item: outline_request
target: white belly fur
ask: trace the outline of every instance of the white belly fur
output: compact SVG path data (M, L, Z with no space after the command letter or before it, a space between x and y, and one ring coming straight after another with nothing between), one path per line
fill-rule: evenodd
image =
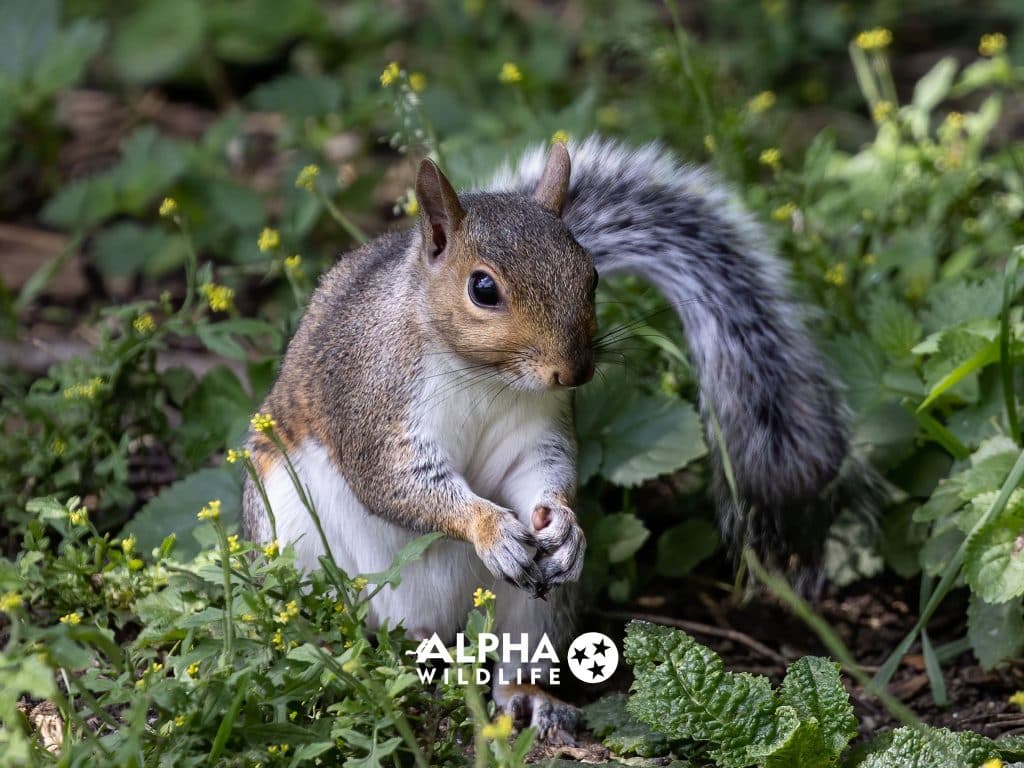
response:
M428 430L449 453L453 464L476 494L508 507L511 490L502 485L509 472L549 429L566 405L564 393L523 393L506 390L494 397L495 390L485 385L460 391L447 398L435 397L420 428ZM471 544L444 538L434 543L421 558L403 569L401 584L395 590L383 589L372 602L369 620L373 626L387 620L392 627L401 622L414 637L435 632L448 639L463 626L476 587L486 587L498 594L497 615L499 630L518 631L534 630L546 606L491 575L477 557ZM381 571L390 566L396 553L419 535L369 513L357 499L321 444L309 439L290 455L297 473L306 486L337 564L350 576ZM299 499L284 466L278 465L264 482L276 518L280 541L295 543L300 569L315 569L324 550L312 519ZM530 511L519 510L525 524ZM428 403L433 392L424 392L423 401ZM427 381L447 380L443 375ZM436 392L443 384L429 388Z

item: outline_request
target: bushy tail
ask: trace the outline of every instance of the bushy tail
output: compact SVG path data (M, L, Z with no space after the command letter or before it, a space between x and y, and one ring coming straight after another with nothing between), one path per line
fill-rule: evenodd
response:
M600 275L635 274L651 282L677 308L700 378L703 411L711 454L715 457L720 528L735 555L747 543L774 565L807 573L818 564L829 527L840 505L849 437L842 401L804 326L801 309L789 295L786 269L772 253L758 228L709 173L677 164L670 154L654 144L634 151L614 141L594 137L568 147L574 170L563 217L577 240L593 254ZM517 168L496 178L492 188L532 191L543 169L545 150L538 148L524 155ZM728 485L722 442L735 479L736 495ZM720 425L720 440L713 425Z

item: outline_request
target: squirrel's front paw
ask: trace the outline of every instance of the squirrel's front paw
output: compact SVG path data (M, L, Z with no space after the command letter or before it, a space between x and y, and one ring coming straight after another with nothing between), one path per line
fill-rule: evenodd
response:
M534 561L532 548L539 546L532 532L518 520L511 511L494 506L480 514L473 532L473 542L479 556L491 573L536 596L542 595L545 590L540 566Z
M547 587L552 587L558 584L577 581L582 573L586 540L573 511L566 505L554 502L548 503L544 502L536 506L532 514L532 523L539 550L536 559Z

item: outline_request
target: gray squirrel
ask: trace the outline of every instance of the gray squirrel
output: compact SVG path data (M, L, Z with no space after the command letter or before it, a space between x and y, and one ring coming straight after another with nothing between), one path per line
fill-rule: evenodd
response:
M571 394L594 375L595 293L599 275L635 274L649 281L678 311L697 371L715 474L720 527L732 549L747 545L781 568L814 570L839 503L849 448L844 407L787 289L787 274L753 222L708 173L680 165L656 144L636 150L595 136L580 143L533 149L481 191L458 195L436 164L423 160L414 186L420 209L418 227L381 236L346 255L323 277L284 358L279 376L262 407L311 497L338 565L351 575L385 570L401 547L426 531L446 534L405 570L399 588L381 591L371 603L370 623L402 622L410 636L451 638L460 629L479 585L496 592L497 631L547 636L564 647L573 630L573 588L581 573L586 541L573 511L577 475ZM299 568L315 569L323 552L320 538L290 479L279 451L266 435L255 431L248 444L275 517L280 543L295 542ZM494 702L547 740L571 742L579 711L537 686L496 685ZM244 532L255 541L267 542L272 534L261 496L248 480L243 497Z

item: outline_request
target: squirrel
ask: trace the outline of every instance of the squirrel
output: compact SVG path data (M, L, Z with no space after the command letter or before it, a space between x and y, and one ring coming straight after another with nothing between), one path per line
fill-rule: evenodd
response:
M774 564L814 570L838 507L850 448L847 420L837 387L806 331L802 310L789 294L786 270L753 221L709 173L679 164L657 144L636 149L597 136L581 141L536 148L499 173L485 190L458 195L434 161L423 159L417 174L418 226L383 235L345 255L324 275L285 354L278 377L262 407L315 507L337 564L350 574L383 571L400 548L425 531L447 534L404 570L400 586L377 594L370 605L370 624L402 622L411 638L452 638L466 618L474 588L482 585L496 592L496 632L543 634L564 647L573 631L573 584L581 575L586 541L573 510L577 475L571 392L595 375L595 293L599 277L629 272L651 282L677 309L699 377L701 401L716 476L714 486L723 538L734 548L748 544ZM290 480L280 450L265 434L254 432L248 442L282 542L294 542L299 568L316 569L322 541ZM497 705L550 741L572 742L580 711L537 686L498 684L492 694ZM250 539L266 543L272 535L262 497L248 478L243 492L243 526Z

